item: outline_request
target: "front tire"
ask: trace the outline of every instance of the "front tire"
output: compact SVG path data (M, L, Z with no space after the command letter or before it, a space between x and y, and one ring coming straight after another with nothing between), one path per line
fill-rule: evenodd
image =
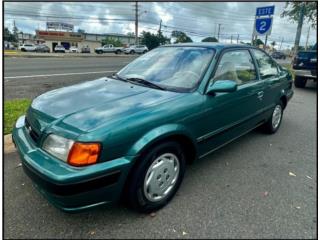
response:
M166 205L170 201L177 191L182 181L185 170L185 156L179 143L173 142L165 142L153 148L140 159L140 163L134 171L129 181L130 184L127 191L128 199L130 206L141 212L145 212L146 213L158 210Z
M304 88L306 84L307 79L305 77L295 76L294 83L295 87L300 88Z
M269 134L273 134L277 132L281 124L283 115L283 110L284 106L282 102L280 102L282 101L278 102L274 108L271 116L268 120L262 127L265 132Z
M134 55L132 54L135 54L135 51L133 50L131 50L130 53L130 54Z

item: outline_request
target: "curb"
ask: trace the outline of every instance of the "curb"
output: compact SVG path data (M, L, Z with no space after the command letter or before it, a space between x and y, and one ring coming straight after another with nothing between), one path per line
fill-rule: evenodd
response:
M13 142L12 141L12 134L6 134L8 135L4 135L4 153L6 154L14 152L16 150Z

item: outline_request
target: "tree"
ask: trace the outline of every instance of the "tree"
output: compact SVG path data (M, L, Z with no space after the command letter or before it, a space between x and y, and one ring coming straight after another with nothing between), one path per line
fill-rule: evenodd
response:
M264 45L263 41L260 39L258 38L254 40L253 43L254 46Z
M274 47L276 44L276 42L274 41L270 44Z
M172 31L172 32L171 36L175 38L176 38L175 44L176 43L180 43L193 42L192 39L183 32L181 31Z
M4 32L4 40L10 42L16 42L17 40L15 37L8 28L5 27Z
M106 37L106 38L102 40L102 45L106 45L111 44L115 47L122 47L123 45L124 44L120 41L109 37Z
M19 31L15 24L14 23L13 32L13 38L14 36L13 42L18 42L18 33Z
M313 28L316 28L317 24L318 17L317 14L317 3L316 1L312 2L301 2L295 1L293 2L288 2L286 3L284 11L281 13L281 17L288 17L291 21L296 22L298 22L301 8L303 3L304 5L305 3L305 9L304 14L305 12L304 18L310 23Z
M202 42L218 42L217 38L213 37L209 37L202 39Z
M149 50L153 49L159 46L160 45L170 43L170 39L164 36L163 36L161 32L158 32L158 34L153 34L149 32L143 31L141 34L141 44L145 45L147 46Z

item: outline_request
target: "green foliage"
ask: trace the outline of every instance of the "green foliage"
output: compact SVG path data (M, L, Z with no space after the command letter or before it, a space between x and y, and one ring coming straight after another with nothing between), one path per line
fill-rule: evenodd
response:
M151 50L161 45L165 44L170 43L170 39L164 36L163 35L161 32L157 34L151 34L153 33L143 31L141 35L141 44L145 45L147 46L149 50Z
M284 11L281 13L281 17L288 17L291 21L296 22L298 22L300 15L300 11L304 4L305 7L304 14L304 19L305 19L310 23L313 28L316 28L317 24L318 17L317 8L317 1L303 2L293 1L295 2L288 2L286 3Z
M25 114L27 109L30 105L31 104L31 100L29 99L16 99L14 100L8 100L4 102L4 134L8 134L12 132L12 129L16 121L20 116Z
M180 43L193 42L192 39L183 32L181 31L172 31L172 32L171 36L175 38L176 38L175 44L176 43Z
M274 47L276 44L276 42L274 41L270 44Z
M213 37L207 37L203 39L202 38L202 42L218 42L217 38Z
M7 28L5 28L4 31L4 40L10 42L17 42L18 40L18 39L17 35L12 34L10 30Z
M264 42L260 39L258 38L254 40L253 43L254 46L264 45Z
M122 47L123 45L124 44L120 41L119 40L108 37L102 40L102 46L105 45L111 44L115 47Z

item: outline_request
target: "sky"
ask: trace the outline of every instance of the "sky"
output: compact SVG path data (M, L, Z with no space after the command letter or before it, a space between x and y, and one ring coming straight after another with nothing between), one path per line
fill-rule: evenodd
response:
M273 23L271 35L268 38L268 43L275 41L278 49L282 40L282 49L292 47L294 43L297 26L296 22L290 22L288 18L281 18L280 16L285 6L285 2L138 2L139 16L139 33L145 31L156 32L159 28L160 20L162 20L162 28L164 35L170 37L171 32L174 30L184 31L194 42L198 42L208 36L218 36L218 24L220 24L220 41L230 43L232 38L232 42L235 44L239 33L239 41L250 42L252 34L255 16L256 7L275 5L275 13L273 17ZM14 21L19 30L28 33L34 34L36 29L46 30L46 21L56 21L74 24L76 32L79 27L89 33L120 33L125 34L136 31L134 21L135 17L134 2L32 2L4 2L4 25L12 30ZM305 21L303 25L300 45L305 45L308 31L310 24ZM316 43L316 29L310 28L309 45ZM259 37L264 41L264 36Z

